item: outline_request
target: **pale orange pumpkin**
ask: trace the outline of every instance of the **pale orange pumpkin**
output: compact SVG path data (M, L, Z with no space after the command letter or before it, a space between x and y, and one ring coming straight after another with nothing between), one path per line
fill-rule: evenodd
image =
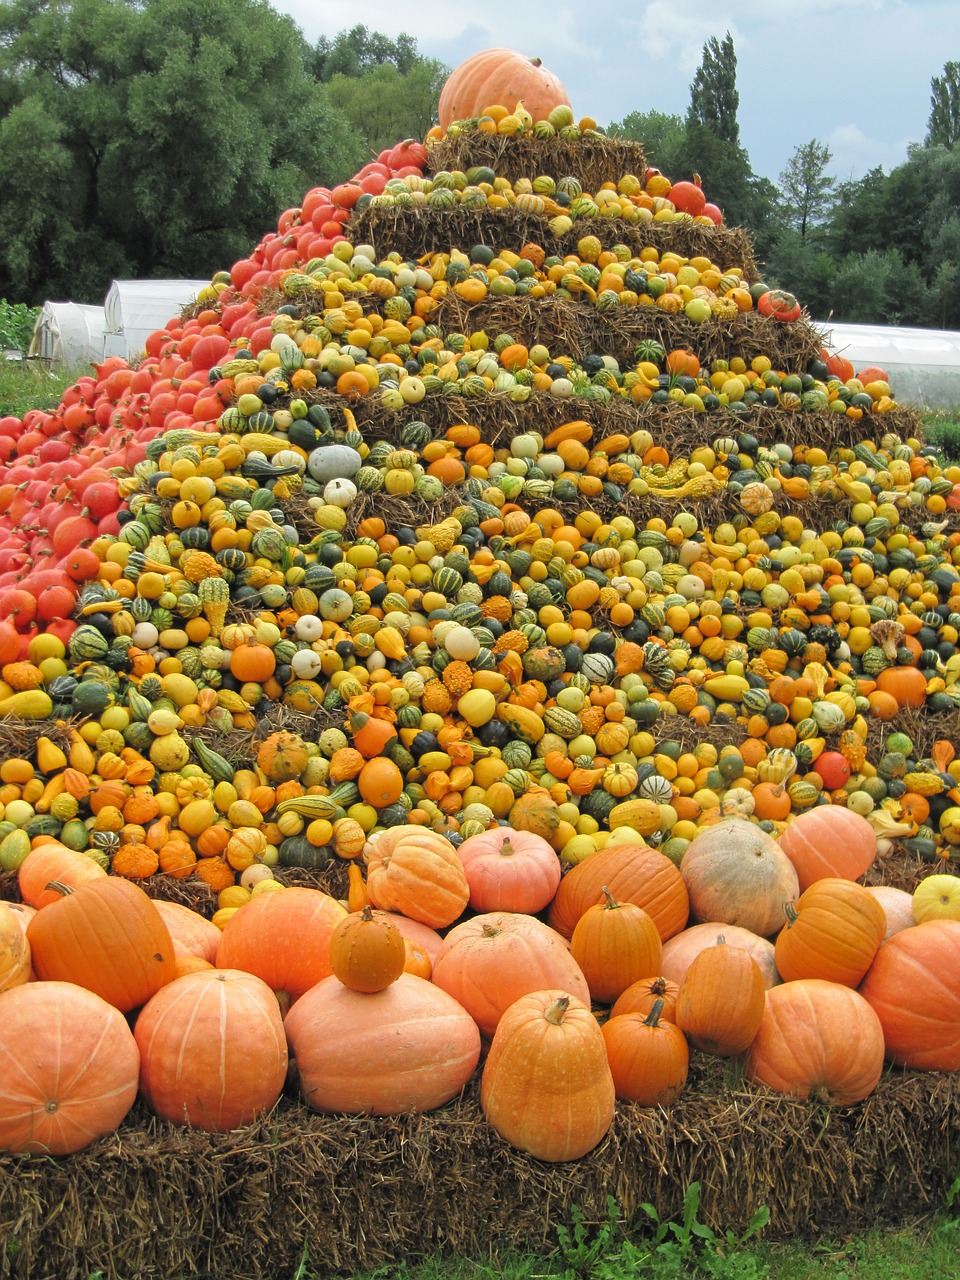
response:
M534 914L548 905L555 895L561 876L559 859L548 841L531 831L513 831L507 827L495 827L469 837L457 849L470 889L470 906L478 912L507 911Z
M469 886L456 850L443 836L416 824L389 828L377 834L365 847L364 858L367 865L367 891L373 905L388 910L397 911L434 928L444 928L459 918L469 901Z
M487 106L501 105L511 110L519 101L534 120L545 119L555 107L570 104L566 92L558 78L541 65L539 59L531 59L507 48L491 48L474 55L456 67L444 84L438 106L438 118L441 129L445 130L453 121L478 117Z

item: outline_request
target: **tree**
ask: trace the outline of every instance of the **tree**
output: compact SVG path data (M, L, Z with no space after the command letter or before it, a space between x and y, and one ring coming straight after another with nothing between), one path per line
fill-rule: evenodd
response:
M737 116L739 99L736 83L737 61L732 38L728 30L722 42L713 36L703 46L701 63L691 84L691 98L687 116L687 127L698 124L707 129L719 139L736 148L740 147L740 134Z
M418 52L415 38L403 33L393 40L379 32L370 32L364 25L357 25L347 32L340 32L332 42L325 36L321 36L314 49L314 73L317 79L327 82L339 75L357 79L376 68L391 65L403 77L423 60Z
M420 59L407 73L401 73L393 63L384 63L356 78L339 73L323 86L326 102L348 121L357 138L364 140L366 159L403 138L412 137L422 138L436 121L439 96L449 70L437 61Z
M8 179L0 187L0 295L35 303L52 296L99 303L114 276L209 276L247 252L276 222L278 213L319 182L339 182L363 162L363 149L346 120L331 107L305 66L311 52L294 24L261 0L16 0L0 9L0 99L7 107L0 125L0 169Z
M612 122L607 131L612 137L642 142L646 160L670 178L677 170L677 161L686 140L686 125L680 116L652 110L648 112L632 112L620 122Z
M931 81L931 105L926 142L927 146L942 146L951 150L960 140L960 62L949 61L945 64L943 75L933 77Z
M832 156L829 148L815 138L796 148L779 178L787 220L799 231L801 243L805 242L808 230L828 217L834 198L835 180L825 172Z

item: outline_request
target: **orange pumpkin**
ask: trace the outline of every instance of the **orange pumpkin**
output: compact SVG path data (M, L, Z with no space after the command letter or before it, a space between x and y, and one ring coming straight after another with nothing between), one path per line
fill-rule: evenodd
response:
M491 48L474 55L456 67L446 81L440 95L438 114L440 128L444 130L456 120L480 117L487 107L503 104L509 109L522 100L525 110L536 120L545 119L556 106L569 105L567 94L558 78L542 66L539 59L531 59L507 48Z

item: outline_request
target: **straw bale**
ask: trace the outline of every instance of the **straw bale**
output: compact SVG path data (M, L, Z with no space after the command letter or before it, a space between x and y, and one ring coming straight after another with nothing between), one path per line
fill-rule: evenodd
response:
M43 736L48 737L65 751L69 749L71 732L84 722L84 717L75 717L61 721L38 720L32 721L10 716L0 716L0 761L15 758L34 758L38 739Z
M565 1165L546 1165L508 1147L482 1119L475 1079L456 1101L430 1114L376 1118L321 1115L307 1111L290 1089L269 1118L222 1136L183 1130L150 1118L140 1102L116 1134L65 1160L0 1158L0 1232L7 1245L0 1259L0 1276L83 1276L100 1269L109 1280L157 1280L183 1274L250 1280L294 1272L307 1242L311 1271L349 1274L436 1252L483 1258L512 1247L547 1252L557 1247L556 1229L577 1206L589 1226L608 1221L608 1195L617 1201L626 1228L640 1235L649 1225L639 1206L651 1202L663 1220L678 1220L686 1187L700 1183L700 1220L717 1230L743 1230L752 1213L765 1204L771 1209L770 1237L813 1236L911 1220L943 1203L960 1155L960 1077L888 1070L873 1096L855 1108L835 1108L788 1098L743 1083L735 1068L694 1053L688 1089L669 1110L620 1104L610 1134L585 1159Z
M452 245L466 250L477 244L519 252L527 242L539 243L549 255L576 252L577 243L585 236L596 236L606 248L622 243L634 254L647 247L655 247L661 255L668 252L687 258L704 255L723 270L739 267L748 285L760 280L751 237L744 229L688 221L633 223L614 218L577 218L571 231L558 236L552 231L546 215L526 214L516 208L472 210L459 207L448 210L419 206L414 208L368 207L352 215L345 232L353 244L370 244L380 257L394 251L413 262L428 254L450 252Z
M428 148L428 173L464 171L477 166L489 167L512 183L521 178L533 179L541 175L576 178L586 192L596 192L604 182L618 182L624 175L633 174L642 182L647 164L641 143L633 141L620 141L601 135L585 135L569 140L559 137L541 139L529 134L509 137L464 131L454 138L446 138Z

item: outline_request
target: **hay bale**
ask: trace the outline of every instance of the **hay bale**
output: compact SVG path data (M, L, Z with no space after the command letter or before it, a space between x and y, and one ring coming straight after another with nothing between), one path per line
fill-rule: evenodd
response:
M749 285L761 279L750 235L743 229L688 221L633 223L614 218L579 218L571 231L559 236L554 234L545 215L524 214L512 206L505 209L466 210L459 208L444 210L421 206L410 209L390 207L368 207L352 215L345 232L353 244L371 244L378 256L394 251L413 261L433 253L450 252L452 244L465 248L478 243L518 252L528 241L540 244L547 253L561 255L575 251L579 239L593 234L606 246L622 243L634 254L649 246L685 257L706 256L723 270L739 267Z
M511 137L484 134L476 130L460 132L457 137L444 139L428 148L428 175L444 171L465 171L476 166L486 166L512 183L522 178L533 179L541 175L576 178L585 192L596 192L604 182L617 182L625 175L633 174L642 182L647 165L642 145L634 141L620 141L601 135L585 135L569 140L559 137L544 139L528 134Z
M222 1136L178 1129L149 1117L140 1102L117 1133L66 1160L0 1158L0 1233L5 1241L0 1276L85 1275L100 1269L111 1280L155 1280L185 1273L248 1279L294 1273L307 1241L312 1269L349 1274L438 1252L478 1258L512 1248L548 1252L557 1244L556 1228L577 1206L588 1226L608 1221L607 1196L614 1196L626 1223L643 1232L642 1202L652 1203L663 1220L677 1220L688 1184L700 1182L700 1219L715 1230L742 1229L760 1205L771 1208L771 1238L847 1233L880 1223L899 1224L941 1204L954 1175L960 1146L960 1077L888 1070L873 1096L855 1108L831 1108L797 1101L745 1085L731 1067L694 1053L688 1089L669 1110L619 1104L612 1131L588 1157L568 1165L544 1165L508 1147L482 1119L476 1079L452 1104L426 1115L377 1118L316 1115L288 1092L268 1119Z

